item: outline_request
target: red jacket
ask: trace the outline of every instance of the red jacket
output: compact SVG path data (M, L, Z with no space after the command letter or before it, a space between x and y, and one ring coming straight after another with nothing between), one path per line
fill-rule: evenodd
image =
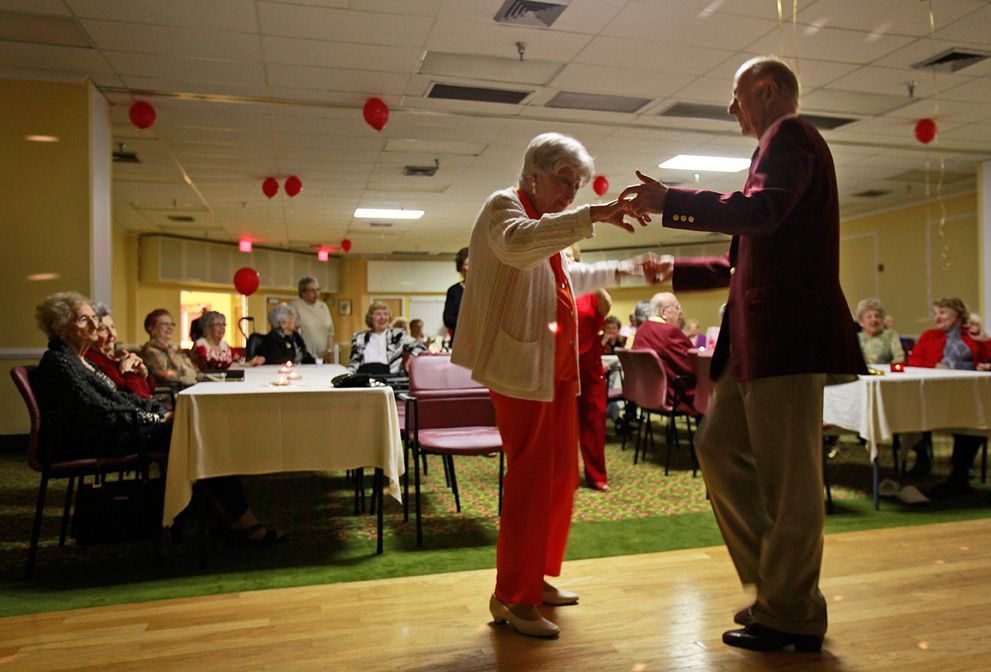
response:
M98 368L114 382L119 391L129 391L141 397L148 399L152 398L152 392L155 388L154 379L150 375L146 377L132 371L122 375L119 370L117 361L94 348L89 348L85 354L85 358Z
M947 337L947 333L939 329L932 329L923 332L907 358L907 365L926 368L933 368L942 360ZM981 341L974 341L965 330L961 330L961 338L971 351L974 365L991 360L991 340Z
M832 374L831 383L867 372L839 280L839 215L835 172L829 149L819 133L810 125L797 117L771 125L754 155L743 190L728 194L672 187L667 194L663 217L664 227L733 234L730 252L727 256L676 260L673 281L675 291L730 286L729 297L711 368L713 378L718 377L732 354L734 373L741 382L771 376L810 373Z

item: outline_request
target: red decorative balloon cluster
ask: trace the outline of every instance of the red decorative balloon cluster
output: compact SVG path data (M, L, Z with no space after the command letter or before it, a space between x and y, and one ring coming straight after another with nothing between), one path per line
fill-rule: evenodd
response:
M155 108L151 104L146 101L141 100L133 103L129 110L129 117L132 124L140 129L146 129L151 127L155 122L157 116Z
M242 267L235 272L233 280L236 290L244 296L249 296L256 292L260 283L260 276L256 269L249 267Z
M925 118L917 121L915 126L914 133L917 140L924 144L929 144L937 136L937 126L935 120L930 118Z
M605 176L599 175L594 179L592 184L593 190L597 195L601 196L608 192L609 188L609 184L608 180Z
M293 175L288 177L285 181L285 189L286 193L290 198L294 197L300 193L303 187L303 183L299 177ZM279 184L277 179L273 177L267 177L262 183L262 191L267 198L271 199L279 192Z
M376 97L368 99L363 108L363 114L365 122L377 131L381 131L389 121L389 107L384 101Z

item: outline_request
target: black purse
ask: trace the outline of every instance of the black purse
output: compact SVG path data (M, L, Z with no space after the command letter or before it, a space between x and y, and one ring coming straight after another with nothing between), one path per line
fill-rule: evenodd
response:
M82 483L77 491L70 536L80 545L146 540L160 534L164 500L164 482L162 478L145 479L107 480L100 484Z

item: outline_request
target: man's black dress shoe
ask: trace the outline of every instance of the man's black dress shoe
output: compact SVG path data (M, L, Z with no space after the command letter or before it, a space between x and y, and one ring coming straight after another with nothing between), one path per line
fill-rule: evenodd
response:
M735 647L758 651L772 651L793 646L797 652L820 652L824 637L815 635L802 635L774 630L756 623L753 623L741 629L728 631L723 634L722 639L725 644Z
M754 624L753 609L754 604L737 611L733 619L735 623L745 626Z

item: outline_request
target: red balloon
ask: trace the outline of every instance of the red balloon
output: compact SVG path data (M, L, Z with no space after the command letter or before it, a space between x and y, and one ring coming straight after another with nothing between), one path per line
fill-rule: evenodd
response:
M924 144L928 144L937 136L937 126L935 120L928 118L917 120L914 133L918 141Z
M279 192L279 182L273 177L266 177L262 184L262 191L267 198L271 199Z
M595 178L593 182L593 190L597 195L601 196L608 192L609 188L609 183L607 178L600 175Z
M389 107L384 101L376 97L374 97L367 100L363 109L363 115L366 122L377 131L381 131L385 126L389 119Z
M238 292L245 296L249 296L256 292L260 283L260 277L258 272L254 269L250 267L242 267L235 272L234 277L234 285Z
M345 252L349 252L352 247L352 242L348 239L344 239L341 243L341 249Z
M286 180L284 185L286 194L290 197L294 197L299 194L303 187L302 182L297 176L289 176Z
M141 129L146 129L151 127L155 122L157 115L153 106L146 101L137 101L129 108L129 117L133 125Z

